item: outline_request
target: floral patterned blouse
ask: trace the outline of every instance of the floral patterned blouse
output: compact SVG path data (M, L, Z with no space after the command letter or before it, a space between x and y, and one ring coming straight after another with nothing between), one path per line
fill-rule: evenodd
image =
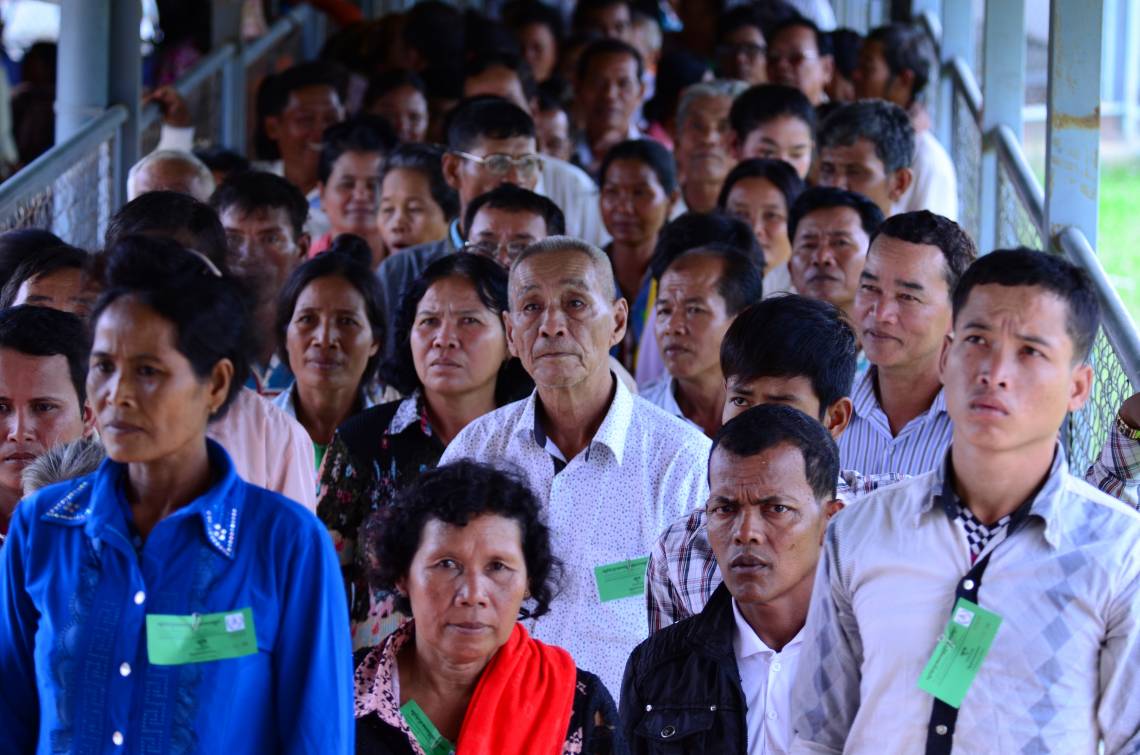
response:
M373 753L425 755L401 712L397 656L403 646L414 639L414 622L408 619L377 647L355 653L354 688L356 727L356 752L360 754ZM573 706L562 755L625 755L628 751L621 733L615 704L599 678L578 668Z
M369 586L367 555L358 543L362 527L369 515L390 505L399 491L425 470L436 466L445 448L430 426L421 394L417 392L408 398L375 406L352 417L339 427L328 447L319 475L317 515L331 533L345 581L354 650L377 645L398 626L403 616L395 609L393 593L373 589Z

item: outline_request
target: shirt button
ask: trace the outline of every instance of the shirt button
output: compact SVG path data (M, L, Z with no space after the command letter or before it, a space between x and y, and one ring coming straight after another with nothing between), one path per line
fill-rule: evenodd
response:
M771 720L775 720L777 719L777 715L776 711L770 709L767 713L767 717Z
M126 677L130 675L131 671L131 668L128 662L123 662L119 668L119 672L121 676Z
M135 593L133 600L136 605L142 605L144 602L146 597L144 592L140 590Z
M650 712L652 710L652 706L651 704L647 704L645 707L646 712Z
M975 586L975 581L971 579L967 579L963 581L962 586L965 590L973 590Z
M948 730L947 726L940 724L935 727L936 734L943 735L947 734Z
M781 668L781 664L778 662L776 662L772 664L772 670L775 671L779 671Z
M112 741L115 746L122 746L124 739L123 734L119 731L115 731L112 735Z

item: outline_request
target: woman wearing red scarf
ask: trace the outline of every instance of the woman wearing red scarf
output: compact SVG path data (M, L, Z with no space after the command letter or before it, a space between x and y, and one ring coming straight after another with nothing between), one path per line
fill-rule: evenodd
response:
M548 611L560 565L551 553L549 531L540 518L540 504L526 485L516 477L482 464L463 461L428 471L402 492L394 505L365 523L360 537L373 558L373 579L377 587L396 590L405 604L399 609L412 617L377 647L361 653L355 675L356 747L358 753L433 755L560 755L572 753L625 753L613 701L596 675L577 669L567 651L532 639L519 619L534 618Z

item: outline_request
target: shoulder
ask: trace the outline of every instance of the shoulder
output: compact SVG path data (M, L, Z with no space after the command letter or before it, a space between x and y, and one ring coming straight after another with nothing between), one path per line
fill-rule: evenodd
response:
M679 454L706 457L711 447L711 440L684 419L675 416L652 403L643 396L631 396L632 405L631 416L631 430L636 426L649 440L649 448L671 455Z
M555 191L560 190L596 194L597 186L593 179L581 168L568 162L543 154L544 171L547 179L547 189Z
M1140 512L1067 471L1063 479L1062 488L1067 498L1059 509L1068 522L1068 529L1078 533L1087 529L1103 534L1110 534L1112 540L1126 545L1129 551L1140 548Z
M688 664L701 657L694 653L690 637L700 624L702 619L701 614L696 614L660 629L636 646L629 659L629 673L634 682L640 684L647 680L668 685L670 668L678 664Z
M935 492L937 473L932 471L914 477L906 478L892 484L877 488L848 505L834 517L828 527L828 537L837 541L842 540L846 547L851 547L853 542L869 537L882 537L902 527L913 527L913 523L922 510L926 502L930 501Z
M242 432L242 428L253 431L263 444L278 445L299 437L309 438L307 434L299 422L274 403L264 398L249 388L241 388L225 415L209 427L209 436L214 437L233 437ZM234 439L237 444L248 444L248 438ZM278 397L284 396L287 401L290 394L284 393Z
M46 486L26 497L17 504L13 517L23 519L26 525L45 517L63 522L72 521L84 518L90 513L94 503L93 494L96 471L90 474Z
M386 433L393 417L403 403L403 399L376 405L352 416L339 426L337 432L348 450L353 453L358 453L360 448L370 444L374 445L378 438Z
M482 450L506 445L515 432L528 407L532 405L530 399L526 398L506 405L480 417L469 424L454 438L445 451L445 460L450 461L477 453Z
M325 527L312 511L292 499L278 493L240 479L234 493L242 496L242 521L247 527L247 534L251 534L259 540L272 540L277 544L306 543L298 547L305 548L314 540L324 542L328 537Z
M382 281L394 276L410 274L414 276L434 260L447 254L448 250L447 238L410 247L383 260L377 269L377 274Z

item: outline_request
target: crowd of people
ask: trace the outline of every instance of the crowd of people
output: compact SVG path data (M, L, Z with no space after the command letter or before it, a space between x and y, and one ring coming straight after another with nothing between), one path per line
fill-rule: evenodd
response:
M705 3L508 0L486 15L433 1L337 32L319 60L296 64L259 82L254 155L194 144L193 130L168 119L159 147L136 164L100 249L77 249L44 229L0 233L0 751L22 752L546 753L1137 752L1140 708L1132 689L1140 651L1140 393L1123 404L1094 465L1071 469L1059 429L1094 391L1090 354L1101 316L1087 273L1040 249L980 249L958 222L956 173L922 103L933 63L925 34L901 21L861 34L836 28L827 0L762 0L709 11ZM169 89L156 95L173 113L184 106Z

